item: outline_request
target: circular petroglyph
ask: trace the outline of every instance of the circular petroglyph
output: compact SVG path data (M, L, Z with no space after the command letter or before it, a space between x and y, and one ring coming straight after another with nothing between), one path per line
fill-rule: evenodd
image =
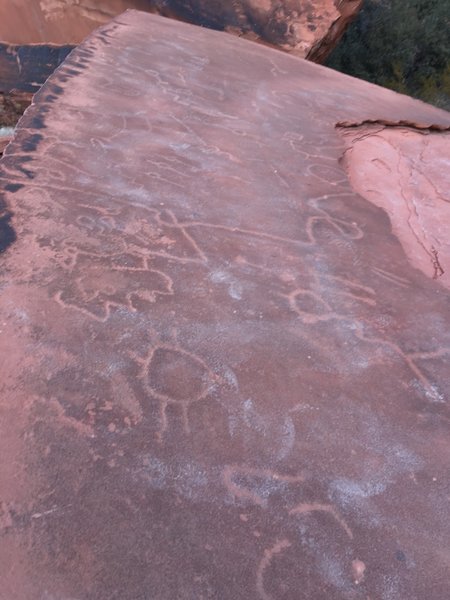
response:
M170 402L181 403L188 403L202 399L208 393L209 375L209 369L199 358L180 350L175 350L168 348L157 348L152 354L147 369L147 384L156 398Z
M167 409L168 405L176 405L181 409L185 433L190 433L190 427L188 411L191 404L205 399L214 389L220 379L200 357L190 352L175 346L158 345L150 350L146 358L136 358L137 362L141 365L139 377L149 396L160 402L160 428L157 435L161 440L168 425Z

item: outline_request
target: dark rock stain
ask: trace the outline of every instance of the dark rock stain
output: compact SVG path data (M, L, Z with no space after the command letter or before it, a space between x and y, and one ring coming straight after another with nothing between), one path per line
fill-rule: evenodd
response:
M400 550L397 550L395 554L397 560L403 562L407 561L406 560L406 556L404 552Z
M67 67L63 70L65 74L74 76L80 74L81 70L79 68L75 68L71 67L72 68Z
M36 92L53 72L66 58L73 48L73 45L56 46L41 44L32 44L23 46L19 45L11 45L0 43L0 69L2 76L0 80L0 91L7 92L14 89L23 92Z
M25 168L24 163L26 163L32 161L32 157L21 157L16 159L14 162L14 167L19 171L25 175L28 179L33 179L34 177L34 172L30 171L29 169Z
M40 134L36 133L31 135L22 141L21 147L22 151L27 152L33 152L36 150L39 143L43 138L44 137Z
M36 115L31 118L31 120L30 124L32 128L39 129L45 128L45 125L43 117L39 115Z
M5 191L12 192L12 193L17 191L24 187L24 185L23 184L13 183L9 183L4 186ZM1 207L1 203L0 205Z
M15 242L17 238L15 231L11 224L12 213L7 209L6 202L0 197L0 253L5 252L7 248Z
M56 95L59 95L63 93L63 87L60 86L56 84L51 84L53 85L49 86L52 93Z

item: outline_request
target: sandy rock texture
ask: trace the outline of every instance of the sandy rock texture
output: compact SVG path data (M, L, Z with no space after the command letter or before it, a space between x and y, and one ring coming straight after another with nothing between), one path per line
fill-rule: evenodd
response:
M368 600L442 600L449 595L448 521L450 306L447 212L450 115L433 107L247 40L132 10L100 28L77 47L40 90L22 118L0 164L0 597L10 600L177 600ZM413 235L429 250L434 245L443 274Z

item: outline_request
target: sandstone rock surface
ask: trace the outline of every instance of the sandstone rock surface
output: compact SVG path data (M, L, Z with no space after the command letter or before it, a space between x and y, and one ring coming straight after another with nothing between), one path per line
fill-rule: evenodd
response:
M65 58L74 46L79 43L94 29L129 8L144 9L148 6L148 0L32 0L0 0L0 92L9 92L14 89L24 92L36 92L46 79Z
M209 27L216 29L224 29L232 33L265 43L286 51L291 52L298 56L323 61L339 40L347 25L356 15L363 0L215 0L150 0L150 5L161 14Z
M9 96L11 93L32 94L38 90L49 76L63 61L74 47L69 45L58 46L42 44L31 44L22 46L0 43L0 94Z
M385 210L391 221L393 232L398 238L411 262L428 276L437 279L450 290L450 269L447 261L450 256L450 176L449 153L450 136L437 131L424 131L413 127L403 126L388 127L371 123L352 128L343 129L342 133L348 145L344 159L352 186L357 192ZM445 270L440 261L441 256L446 264Z
M0 163L3 194L0 209L0 565L1 595L9 600L66 599L112 600L163 599L348 600L423 598L441 600L448 595L449 356L449 293L444 281L407 249L401 232L417 222L393 218L391 205L417 181L423 192L413 198L416 205L434 202L434 210L447 220L447 191L432 163L440 152L448 161L450 115L427 105L262 46L204 29L132 11L104 26L76 49L33 99ZM356 170L369 169L370 191L360 186L351 169L357 157ZM442 270L449 270L448 246L439 245ZM423 164L413 160L414 148L429 168L424 179ZM369 144L342 135L359 131ZM376 169L386 169L388 190ZM437 227L433 241L437 249L442 233ZM427 215L421 225L434 228Z
M145 10L149 3L148 0L34 0L30 4L30 0L0 0L0 40L6 43L19 46L32 44L75 45L79 43L97 27L130 8Z
M30 5L29 0L0 0L0 92L13 89L35 92L55 68L61 63L73 46L79 43L96 27L129 8L141 9L212 28L231 32L320 62L324 60L339 40L346 27L359 10L362 0L211 0L38 0Z
M0 39L18 45L33 43L77 44L95 27L127 9L134 8L156 12L160 14L218 29L226 29L241 35L246 35L305 57L320 52L325 55L323 45L335 44L349 21L355 16L361 5L361 0L128 0L39 0L31 7L28 0L0 0Z

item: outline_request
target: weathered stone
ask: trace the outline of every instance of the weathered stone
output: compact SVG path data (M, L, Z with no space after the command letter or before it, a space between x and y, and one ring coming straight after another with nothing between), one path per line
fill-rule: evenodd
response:
M338 11L338 17L329 23L328 29L322 37L318 37L312 45L305 58L320 63L324 62L338 44L348 26L356 17L362 5L363 0L336 0L335 5ZM318 15L320 10L317 7L316 11Z
M74 45L79 43L97 27L130 8L145 10L149 4L149 0L35 0L31 3L27 0L0 0L0 40L11 45L21 46L31 44Z
M145 9L148 5L148 0L35 0L31 3L27 0L0 0L0 92L8 92L15 90L35 93L48 77L62 62L73 47L84 39L94 29L129 8Z
M135 8L152 12L219 30L225 30L273 45L301 56L322 60L336 44L348 23L355 17L363 0L108 0L38 0L31 10L29 0L12 0L0 0L0 39L19 46L32 43L74 45L78 43L96 27L129 8Z
M69 51L96 27L129 8L137 8L232 33L265 43L315 61L322 61L336 45L347 25L358 12L362 0L250 0L39 0L30 7L29 0L12 0L0 0L0 91L7 92L13 89L35 92L67 55Z
M15 93L6 95L0 93L0 155L1 155L12 137L15 125L24 111L29 105L31 103L32 95L28 93Z
M69 45L59 46L32 44L23 46L0 43L0 94L8 94L12 92L33 93L38 90L53 71L60 65L74 47Z
M32 94L28 93L18 93L4 94L0 93L0 128L5 127L14 127L20 117L31 102L32 98Z
M324 60L337 43L351 20L355 17L361 6L363 0L211 0L150 0L149 4L161 14L185 20L189 22L216 29L224 29L232 33L271 45L299 56L319 61Z
M397 203L401 184L410 199L413 180L426 192L414 197L414 204L433 202L436 213L447 219L446 189L433 161L448 158L450 115L427 105L256 44L151 15L129 12L102 28L76 49L34 98L0 164L3 195L0 211L0 390L0 567L1 595L9 600L64 599L309 599L423 598L441 600L448 595L448 492L449 294L444 275L436 278L431 256L428 271L403 243L401 231L416 223L414 215L390 222L388 196ZM341 135L359 133L381 143L379 153ZM443 270L449 270L448 248L435 231ZM352 166L371 177L369 191L354 177ZM384 161L390 189L372 171ZM412 158L414 147L430 170L425 172Z

